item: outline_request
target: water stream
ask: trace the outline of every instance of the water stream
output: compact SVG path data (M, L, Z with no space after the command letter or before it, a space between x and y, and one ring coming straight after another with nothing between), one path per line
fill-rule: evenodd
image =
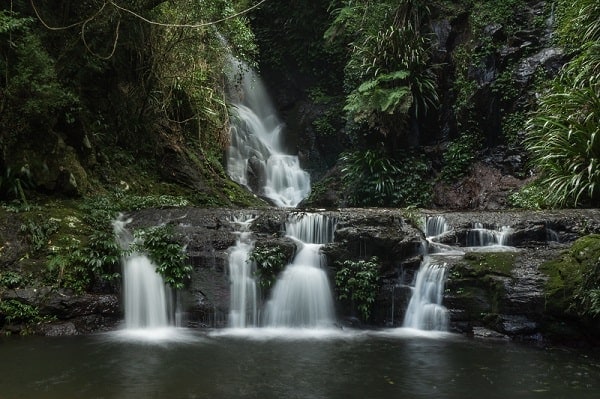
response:
M246 64L230 56L230 75L228 79L231 87L229 98L232 103L230 108L231 118L231 143L227 151L227 170L231 179L247 187L254 192L271 200L278 207L294 207L310 194L310 175L300 167L298 156L286 154L283 133L283 124L279 119L268 94L259 76Z
M508 246L510 242L510 236L513 230L508 226L503 226L498 229L484 227L483 223L476 222L471 230L468 231L466 244L468 247L489 246Z
M443 305L443 299L444 287L448 271L447 265L444 261L444 256L463 256L465 250L476 251L480 250L509 251L515 249L508 246L512 230L509 226L504 226L497 230L486 228L480 223L474 223L473 228L468 231L466 241L467 248L456 248L436 242L439 237L450 231L451 227L443 216L437 215L425 218L424 230L426 237L426 242L423 246L425 253L419 269L415 278L415 282L410 301L406 311L403 326L405 327L426 330L446 331L449 323L449 315L447 310Z
M229 259L230 299L230 308L228 321L231 328L239 328L252 327L257 325L258 318L257 303L257 288L254 276L254 265L249 258L251 252L254 247L254 243L251 238L250 225L254 219L249 216L234 217L233 223L238 226L238 238L234 247L230 249Z
M307 214L287 223L286 231L287 235L297 240L298 250L291 264L287 266L273 288L272 296L266 306L265 315L265 325L269 327L301 327L305 328L332 327L335 321L333 301L331 289L325 269L325 258L320 252L322 245L332 241L335 228L335 220L326 216L318 214Z
M123 280L123 298L126 329L132 331L144 329L150 331L174 326L174 316L169 305L171 296L170 290L165 284L161 275L156 272L156 267L145 254L133 251L122 258ZM126 229L126 225L132 221L119 218L113 222L113 228L118 242L123 249L128 250L134 242L133 235Z

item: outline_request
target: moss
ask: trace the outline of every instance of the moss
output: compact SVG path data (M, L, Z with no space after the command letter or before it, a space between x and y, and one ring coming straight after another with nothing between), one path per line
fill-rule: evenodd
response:
M458 266L463 265L457 269L464 276L470 276L474 277L483 276L489 274L505 276L511 277L517 254L513 252L472 252L466 254L464 258L464 263L457 265Z
M600 268L600 235L594 234L579 238L567 252L563 253L560 258L544 263L539 269L549 277L545 285L546 307L550 314L570 316L597 316L597 308L598 304L588 301L586 295L600 289L600 276L598 272Z
M466 315L470 320L478 320L493 328L493 324L489 320L491 315L502 313L504 306L506 294L505 281L511 277L517 255L513 252L476 252L466 254L464 258L452 267L447 286L453 302L460 304L460 308L465 309Z

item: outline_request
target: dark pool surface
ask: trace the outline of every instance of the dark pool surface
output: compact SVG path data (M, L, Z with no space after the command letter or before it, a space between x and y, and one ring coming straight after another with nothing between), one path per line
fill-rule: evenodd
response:
M402 329L377 332L273 330L257 329L202 332L191 330L170 330L161 335L113 333L79 337L8 337L0 339L0 399L23 398L355 398L569 398L600 398L600 359L597 354L572 350L535 348L504 342L486 342L449 334L428 334Z

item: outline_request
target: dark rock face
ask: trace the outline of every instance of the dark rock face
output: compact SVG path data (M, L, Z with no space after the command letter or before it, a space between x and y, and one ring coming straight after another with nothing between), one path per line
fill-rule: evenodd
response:
M51 318L49 323L40 324L34 328L34 332L46 335L74 335L113 329L122 318L118 296L107 294L85 294L77 295L70 291L45 288L37 289L26 288L9 290L2 294L2 299L7 301L14 300L26 305L38 307L40 316L46 316ZM15 333L19 331L20 327L16 327Z

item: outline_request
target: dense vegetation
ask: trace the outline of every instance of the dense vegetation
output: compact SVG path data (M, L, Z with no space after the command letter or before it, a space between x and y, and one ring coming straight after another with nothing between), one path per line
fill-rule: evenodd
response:
M558 1L559 19L556 39L568 50L571 59L552 82L545 88L539 101L539 106L529 124L528 148L532 152L533 160L543 176L540 184L547 188L543 198L551 205L559 206L588 205L598 204L600 200L600 23L600 4L596 1L579 0L575 1Z

